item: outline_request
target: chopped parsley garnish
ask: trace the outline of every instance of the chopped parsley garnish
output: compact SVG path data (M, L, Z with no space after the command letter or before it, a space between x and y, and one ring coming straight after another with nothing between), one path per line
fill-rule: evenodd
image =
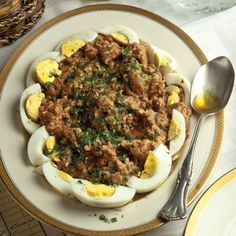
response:
M141 78L144 80L149 76L145 73L143 71L141 74Z
M77 64L76 67L79 69L84 69L90 62L90 61L85 59L84 61Z
M90 178L91 182L96 183L100 183L104 184L109 185L111 184L110 180L106 177L100 169L96 167L94 167L87 171L86 175Z
M49 78L57 77L58 76L55 72L51 71L50 71L48 75Z
M127 46L124 50L123 48L122 55L124 56L128 56L130 52L130 50Z
M75 80L76 76L75 73L72 73L68 75L64 81L64 83L68 83Z
M70 114L75 115L77 115L79 112L80 111L79 108L73 107L70 109Z
M128 156L127 150L126 150L120 146L116 148L118 149L116 150L117 152L117 156L118 156L120 161L125 162L125 160Z
M129 67L131 71L135 71L140 69L140 65L136 58L132 58L131 62L129 66Z
M53 83L54 82L46 82L44 85L46 89L50 89L49 88L54 86Z
M85 132L81 132L79 135L80 146L81 145L83 148L85 145L92 144L90 143L94 142L94 135L91 131L91 133L87 131L83 131Z
M110 222L113 223L117 222L117 219L118 218L114 217L110 219Z
M127 155L126 154L122 154L120 155L119 156L119 160L123 162L125 162L125 160L127 157Z
M94 142L99 141L97 140L106 141L110 141L112 144L117 145L121 142L118 139L118 135L115 130L110 131L110 130L103 128L103 129L96 131L97 130L87 129L87 131L84 131L78 134L78 138L82 147L89 144L94 144Z
M132 135L130 134L126 134L128 135L125 135L125 139L129 141L131 141L135 139L136 138Z
M109 220L106 216L102 214L103 215L98 216L100 217L98 218L106 223L110 222L109 221Z
M104 223L109 223L107 224L112 223L113 223L117 222L117 218L115 217L114 217L110 219L106 216L102 214L102 215L99 216L99 219L102 221L104 221Z
M93 122L95 122L93 123L99 126L104 126L105 124L105 120L102 118L95 118Z
M112 77L111 80L112 84L113 83L117 82L117 78L116 77Z
M119 112L124 113L122 112L129 113L131 112L131 107L127 104L123 103L118 103L117 105Z
M109 167L108 169L111 174L113 174L117 172L118 170L119 169L115 166L113 167Z

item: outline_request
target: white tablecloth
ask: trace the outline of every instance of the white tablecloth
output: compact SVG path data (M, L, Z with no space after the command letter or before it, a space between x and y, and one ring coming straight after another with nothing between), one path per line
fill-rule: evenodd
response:
M200 47L209 59L222 55L229 57L235 68L236 68L236 6L232 8L219 13L211 14L199 14L181 7L173 0L133 0L101 1L79 0L47 0L46 9L44 14L41 20L33 30L52 18L66 11L85 5L99 3L108 3L108 2L129 4L143 8L154 12L166 18L179 26L191 36ZM236 152L236 100L235 88L234 90L231 99L225 111L226 121L226 125L223 149L213 174L206 185L205 189L211 185L214 181L226 172L236 166L235 154ZM140 235L151 236L157 235L162 236L178 236L182 235L186 223L186 219L184 220L175 222L171 222L159 228ZM0 71L6 62L11 54L14 50L30 32L11 46L0 48ZM188 209L189 214L196 203L196 199Z

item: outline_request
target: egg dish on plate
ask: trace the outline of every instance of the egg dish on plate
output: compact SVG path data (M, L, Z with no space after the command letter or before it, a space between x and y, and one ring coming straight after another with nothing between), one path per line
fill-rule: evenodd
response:
M26 81L27 87L20 97L20 113L23 126L31 136L29 140L27 149L30 162L36 167L35 172L44 175L47 181L57 190L88 205L105 208L122 206L132 200L136 193L144 193L152 191L165 181L171 172L172 162L179 157L179 153L187 137L191 112L189 105L190 84L183 76L178 73L175 59L165 51L142 41L132 29L121 25L110 25L97 30L82 31L65 39L57 45L54 51L45 54L35 59L28 72Z

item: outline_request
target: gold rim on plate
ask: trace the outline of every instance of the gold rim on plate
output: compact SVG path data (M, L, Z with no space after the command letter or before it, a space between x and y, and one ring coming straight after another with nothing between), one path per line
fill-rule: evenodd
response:
M192 236L201 212L202 210L210 200L213 196L218 191L224 186L231 181L231 180L236 179L236 168L231 170L225 174L217 180L209 187L198 201L195 206L191 213L191 214L187 222L184 232L184 236Z
M69 11L52 19L37 29L25 39L12 55L4 67L0 75L0 92L3 88L4 82L5 82L9 72L17 59L27 46L38 36L47 29L60 22L75 15L102 10L112 10L129 12L144 16L157 22L173 32L191 49L198 59L201 64L205 64L207 61L206 57L194 41L183 31L175 25L162 17L146 10L127 5L117 4L97 4L83 7ZM118 236L131 235L147 231L156 228L165 223L164 221L157 219L145 224L135 227L118 231L110 231L106 232L85 230L68 225L56 220L53 218L45 214L25 199L21 192L13 183L5 168L2 160L0 160L0 176L5 186L16 201L27 211L39 220L51 225L60 230L75 234L90 235L107 235L107 236L112 234ZM200 177L196 185L189 194L188 199L188 204L190 204L196 197L204 186L212 171L216 163L216 161L219 155L222 144L224 127L224 112L222 111L216 115L216 122L214 142L211 151L208 161L201 176Z

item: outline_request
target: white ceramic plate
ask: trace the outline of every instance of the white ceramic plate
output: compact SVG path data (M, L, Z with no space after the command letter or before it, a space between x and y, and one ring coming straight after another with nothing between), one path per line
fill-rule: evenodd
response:
M236 169L233 169L215 182L204 194L200 199L193 210L186 226L185 232L185 236L199 236L197 235L206 236L212 235L217 236L236 236L236 203L235 199L236 193Z
M167 51L176 59L178 66L178 71L191 81L200 65L206 62L205 56L193 41L179 28L166 20L150 12L130 6L111 4L84 7L66 13L50 21L31 34L13 54L1 73L1 83L5 82L2 88L0 107L1 120L0 125L1 134L0 139L1 156L0 167L0 175L8 190L21 205L37 218L62 230L74 233L81 233L87 235L111 235L111 230L114 235L129 235L149 230L159 226L164 223L157 218L157 214L169 197L174 186L177 174L186 153L186 148L170 176L164 184L155 191L140 198L119 209L97 209L83 205L79 202L68 198L58 193L46 183L45 179L38 176L33 172L34 168L27 162L26 145L28 136L24 135L24 131L20 121L18 107L21 94L25 87L25 77L28 69L33 60L40 55L53 49L61 40L82 30L93 29L110 24L124 24L136 31L140 38ZM197 143L193 178L188 202L190 203L196 196L207 180L214 166L219 153L223 136L223 112L218 115L210 117L204 124ZM116 217L118 222L107 224L97 218L102 213L109 218ZM191 120L190 137L196 124L196 118L194 114Z

